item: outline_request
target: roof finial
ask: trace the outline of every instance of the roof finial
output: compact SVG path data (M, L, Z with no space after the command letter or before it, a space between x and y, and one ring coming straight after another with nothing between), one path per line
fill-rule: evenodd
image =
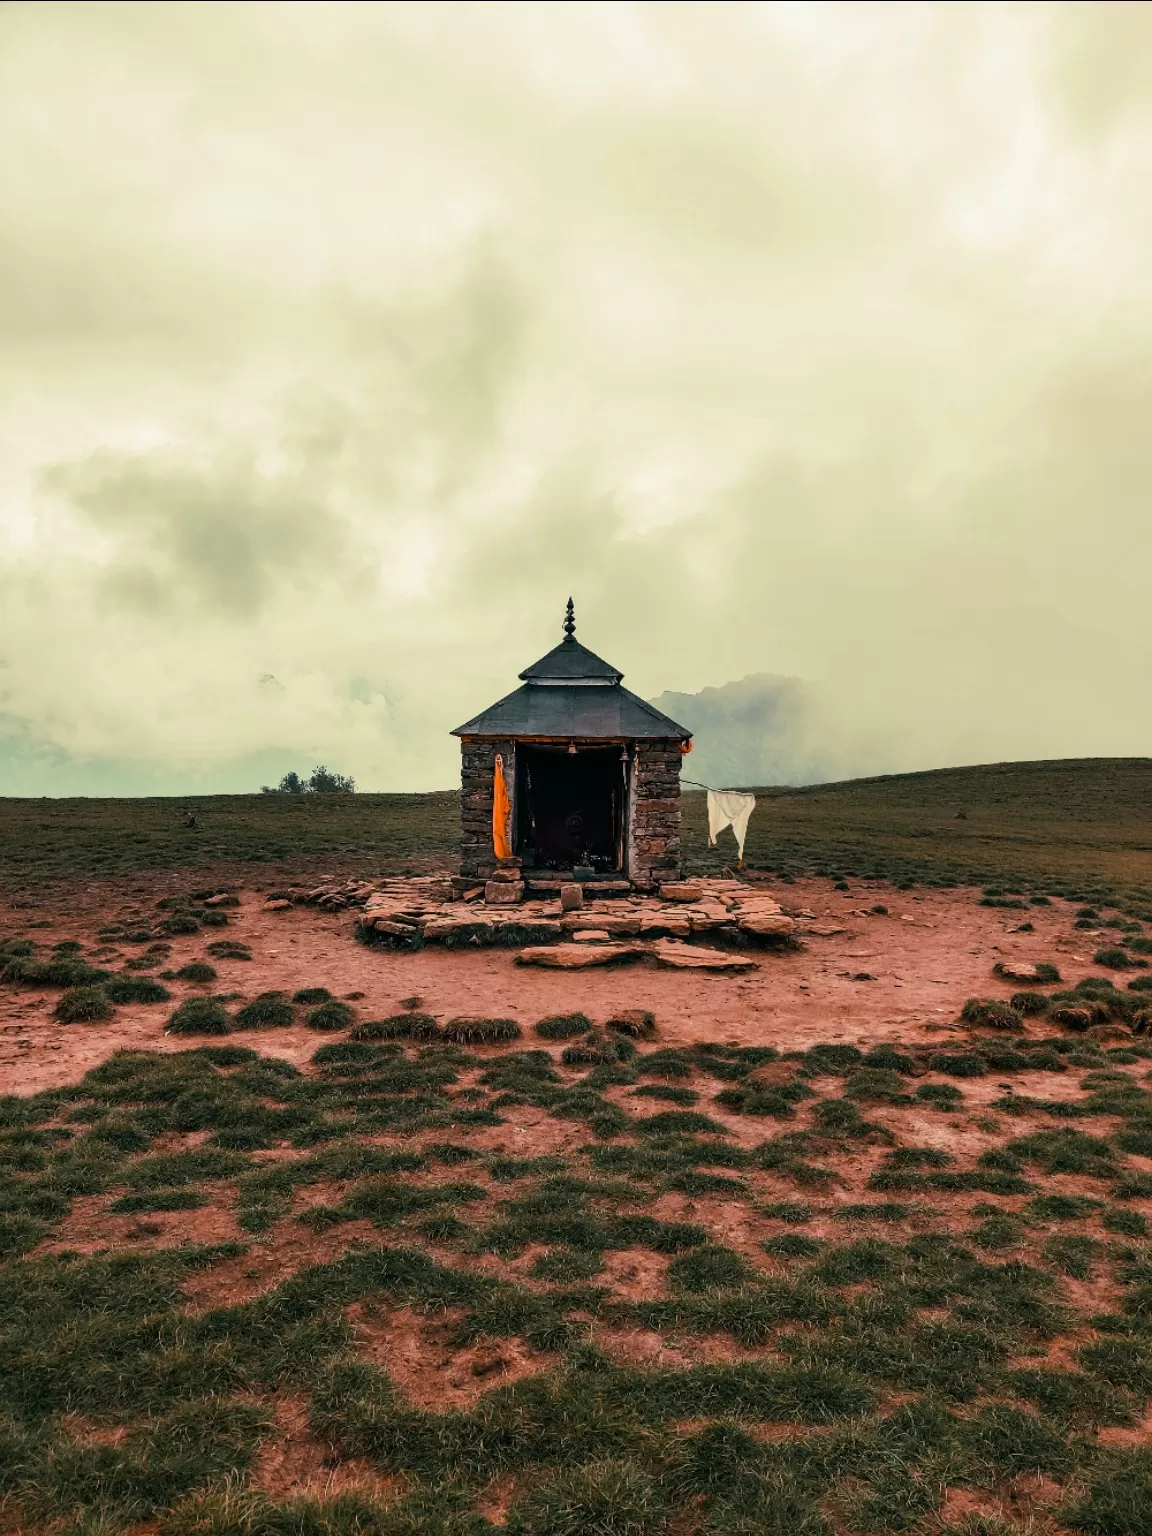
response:
M566 616L563 626L566 642L574 640L575 625L573 600L570 596L567 602Z

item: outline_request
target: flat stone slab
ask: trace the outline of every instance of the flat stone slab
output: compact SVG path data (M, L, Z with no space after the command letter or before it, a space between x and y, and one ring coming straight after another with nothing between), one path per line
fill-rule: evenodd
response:
M643 919L640 925L640 933L646 937L658 937L662 936L687 937L693 929L689 919L680 915L670 916L656 914L649 918Z
M761 937L792 936L797 928L796 920L781 913L762 913L742 915L738 921L738 927L744 932Z
M705 893L702 885L696 882L689 881L663 882L659 887L659 893L662 900L680 902L699 902Z
M709 929L734 924L736 916L726 908L718 905L710 906L701 904L685 906L677 910L678 916L691 922L694 931L705 931Z
M603 929L608 935L624 938L636 937L640 932L641 922L639 915L624 913L591 913L586 910L579 914L566 914L560 920L561 926L569 933L593 927Z
M587 944L563 943L549 946L534 946L523 949L515 957L516 963L563 970L588 968L638 959L646 952L640 945Z
M661 967L690 970L731 973L747 972L758 968L758 962L746 956L708 949L703 947L666 943L656 943L650 950Z

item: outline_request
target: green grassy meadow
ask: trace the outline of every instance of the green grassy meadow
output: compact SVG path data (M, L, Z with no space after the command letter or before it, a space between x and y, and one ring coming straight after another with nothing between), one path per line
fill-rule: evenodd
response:
M16 935L0 936L0 984L17 1000L48 988L71 1039L123 1008L147 1003L179 1049L119 1051L62 1087L0 1098L0 1531L110 1536L1152 1536L1152 1067L1143 922L1152 922L1151 763L1120 760L985 767L763 793L748 839L748 865L778 873L980 885L993 906L1053 894L1126 906L1129 920L1065 909L1116 976L964 1008L965 1033L865 1047L662 1043L658 1021L596 1026L580 1013L538 1021L439 1019L418 1008L375 1020L324 990L174 997L163 981L218 982L211 958L245 948L227 937L208 942L203 960L153 978L176 935L208 918L185 896L166 894L152 917L110 922L104 897L121 886L272 882L289 875L448 867L456 845L456 794L0 802L0 870ZM83 885L92 935L51 944L21 907L57 907ZM732 852L705 848L703 795L684 800L688 867L719 870ZM260 1048L288 1023L315 1031L316 1049L298 1067ZM308 1477L277 1481L285 1456Z
M963 883L1013 885L1024 891L1121 895L1152 904L1152 759L1088 759L999 764L940 770L795 789L764 789L749 827L745 861L751 868ZM689 860L705 868L717 864L717 852L735 852L730 834L723 834L719 850L708 850L703 794L686 796L686 848Z
M748 867L794 874L816 871L904 880L1012 885L1031 891L1064 891L1102 900L1110 894L1152 906L1152 759L1089 759L958 768L796 789L766 788L750 826L746 855ZM454 791L402 795L222 796L176 799L0 800L0 884L15 892L82 879L171 870L272 865L275 873L419 871L452 865L457 844L458 798ZM705 796L692 790L684 795L684 858L689 871L717 870L735 856L729 833L715 851L707 848ZM184 825L184 811L195 814L196 827Z
M793 1536L1031 1536L1044 1532L1145 1536L1152 1530L1152 1457L1140 1428L1152 1402L1152 1178L1137 1165L1152 1149L1151 1045L1107 1048L1088 1038L976 1039L954 1054L827 1045L781 1055L771 1048L637 1046L575 1017L499 1049L476 1054L418 1015L384 1043L330 1038L303 1071L228 1040L169 1054L119 1052L70 1087L0 1101L0 1517L12 1531L315 1536ZM283 1439L282 1404L324 1468L365 1468L389 1489L289 1497L261 1487L262 1455ZM542 1116L581 1132L567 1155L524 1155L491 1146L487 1131ZM370 1344L405 1316L422 1332L426 1379L417 1401ZM78 1207L101 1212L101 1242L80 1253L57 1240ZM922 1116L980 1130L961 1154L940 1150ZM974 1079L1006 1079L992 1105L967 1114ZM738 1141L715 1118L716 1108L752 1118L757 1135ZM293 1267L282 1256L310 1236L316 1246ZM752 1075L774 1061L774 1089L764 1094ZM625 1280L639 1258L649 1278L639 1291ZM214 1242L196 1235L205 1214L217 1217ZM641 1359L628 1343L656 1341Z
M81 878L119 877L159 871L254 867L253 880L263 875L259 866L274 865L278 870L356 872L381 868L400 873L444 866L454 857L458 841L458 793L448 791L419 794L246 795L127 799L0 799L0 882L15 890L32 890ZM185 824L188 811L195 817L196 826Z

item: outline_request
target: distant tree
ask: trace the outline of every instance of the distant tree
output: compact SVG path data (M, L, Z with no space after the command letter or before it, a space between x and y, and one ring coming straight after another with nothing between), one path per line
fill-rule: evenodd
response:
M308 791L312 793L355 793L355 778L330 771L323 765L317 765L313 769L308 782Z
M304 780L293 770L284 775L277 786L262 785L262 793L269 794L302 794L308 791L308 783Z
M262 785L262 793L299 795L310 794L355 793L355 778L328 770L325 765L316 765L307 779L303 779L297 772L291 771L284 775L277 786Z

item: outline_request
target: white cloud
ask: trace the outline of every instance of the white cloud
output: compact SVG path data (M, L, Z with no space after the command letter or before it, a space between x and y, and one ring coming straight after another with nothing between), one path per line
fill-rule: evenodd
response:
M638 691L691 690L762 671L814 678L865 769L992 757L1152 751L1152 730L1133 706L1152 669L1139 584L1152 538L1143 498L1152 306L1143 277L1150 222L1143 191L1152 162L1152 15L1145 9L889 5L45 5L0 8L0 682L0 723L26 750L85 762L102 785L118 763L172 782L246 772L261 751L321 757L375 788L424 788L453 780L451 727L496 696L553 640L570 590L584 639L622 666Z

